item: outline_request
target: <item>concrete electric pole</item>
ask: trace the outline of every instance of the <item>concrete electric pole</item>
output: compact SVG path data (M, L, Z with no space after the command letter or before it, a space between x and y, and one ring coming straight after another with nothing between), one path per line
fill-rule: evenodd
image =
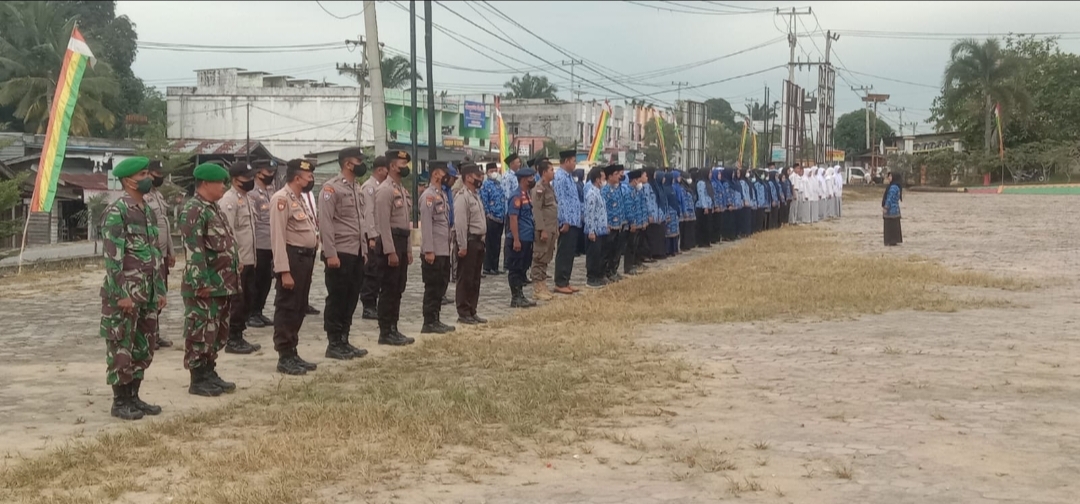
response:
M794 73L796 65L795 52L797 44L797 32L796 28L797 16L802 15L812 15L812 10L808 6L805 12L800 12L794 7L788 12L782 12L777 8L775 14L779 16L787 16L788 30L787 36L789 45L790 53L788 65L788 77L787 82L794 83ZM786 84L782 90L784 126L782 130L782 144L788 152L787 160L789 164L792 158L789 146L790 140L788 139L790 126L790 114L788 114L788 108L792 106L791 102L794 97L788 96L789 92L789 88Z
M569 60L562 60L561 64L564 66L570 66L571 70L570 88L571 100L572 101L574 100L575 88L574 90L575 80L574 66L577 65L583 64L583 61L579 59L571 59Z
M376 13L376 2L372 0L364 1L365 30L368 37L364 46L368 69L369 80L371 87L372 101L371 99L375 150L376 156L388 151L385 106L385 97L381 72L381 60Z

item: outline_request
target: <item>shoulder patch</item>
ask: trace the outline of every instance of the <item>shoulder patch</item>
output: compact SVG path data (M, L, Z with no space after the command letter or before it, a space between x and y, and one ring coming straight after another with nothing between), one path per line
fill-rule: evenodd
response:
M333 194L333 191L324 191L323 194L323 199L329 201Z
M326 185L325 187L324 185L323 192L326 193L333 194L334 192L334 188L328 185Z
M521 199L515 199L514 202L514 207L516 208L520 208L522 204Z
M277 208L279 211L283 211L286 209L286 205L284 201L279 201L277 204Z

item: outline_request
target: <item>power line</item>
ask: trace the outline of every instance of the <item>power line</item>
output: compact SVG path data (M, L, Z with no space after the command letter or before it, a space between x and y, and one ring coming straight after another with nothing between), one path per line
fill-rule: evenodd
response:
M359 16L363 14L366 8L366 3L364 8L362 8L360 12L353 14L342 16L337 15L331 12L323 6L320 0L316 0L317 5L326 13L331 16L337 19L342 20L351 18Z
M772 12L772 10L766 10L750 11L736 12L693 10L683 10L647 4L647 3L630 0L625 0L625 3L629 4L653 9L662 10L674 13L681 13L701 15L734 15L751 14ZM687 6L681 6L685 8Z
M938 86L930 85L914 82L880 76L861 72L853 71L843 67L835 67L839 70L853 74L860 75L908 85L927 88L936 90L941 88Z
M681 88L684 90L696 89L709 86L731 81L743 78L761 74L777 69L786 68L787 64L783 65L779 65L739 75L705 83L688 86ZM656 93L626 97L627 98L644 98L677 91L674 89L662 91Z

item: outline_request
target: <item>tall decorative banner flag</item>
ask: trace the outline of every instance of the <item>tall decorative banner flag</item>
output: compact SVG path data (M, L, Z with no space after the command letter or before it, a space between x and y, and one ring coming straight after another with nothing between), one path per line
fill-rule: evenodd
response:
M1002 126L1001 107L1000 103L995 105L994 113L996 121L997 132L999 139L999 156L1003 161L1004 155L1004 150L1003 137Z
M46 133L30 207L30 212L51 212L60 173L65 155L68 136L82 78L88 63L91 68L96 64L96 60L76 26L71 35L63 61L51 106Z
M509 171L509 167L505 162L506 157L510 155L509 148L509 139L505 122L501 113L500 104L500 99L497 95L494 99L494 106L495 110L497 131L499 139L498 144L500 159L498 160L502 163L504 172Z
M748 130L749 123L745 121L744 122L740 143L739 154L737 160L737 167L742 169L742 164L745 151L745 147Z
M662 167L666 166L670 160L667 155L665 143L663 135L663 126L662 121L659 114L654 115L654 121L656 125L659 146L661 150L662 159L663 159Z
M757 135L756 131L752 131L751 137L752 151L752 156L750 164L752 169L756 169L756 165L758 157L757 144Z
M605 106L602 110L593 137L593 142L586 161L590 163L595 163L603 149L604 140L606 135L607 127L611 115L609 102L605 101Z

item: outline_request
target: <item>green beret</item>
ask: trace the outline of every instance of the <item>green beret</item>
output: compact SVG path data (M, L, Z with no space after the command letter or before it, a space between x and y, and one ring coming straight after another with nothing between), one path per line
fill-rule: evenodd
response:
M229 172L219 164L211 163L204 163L197 166L194 170L193 175L196 180L207 181L211 182L228 181L229 179Z
M130 157L118 163L114 166L112 171L114 176L118 179L130 177L148 168L150 161L147 157Z

